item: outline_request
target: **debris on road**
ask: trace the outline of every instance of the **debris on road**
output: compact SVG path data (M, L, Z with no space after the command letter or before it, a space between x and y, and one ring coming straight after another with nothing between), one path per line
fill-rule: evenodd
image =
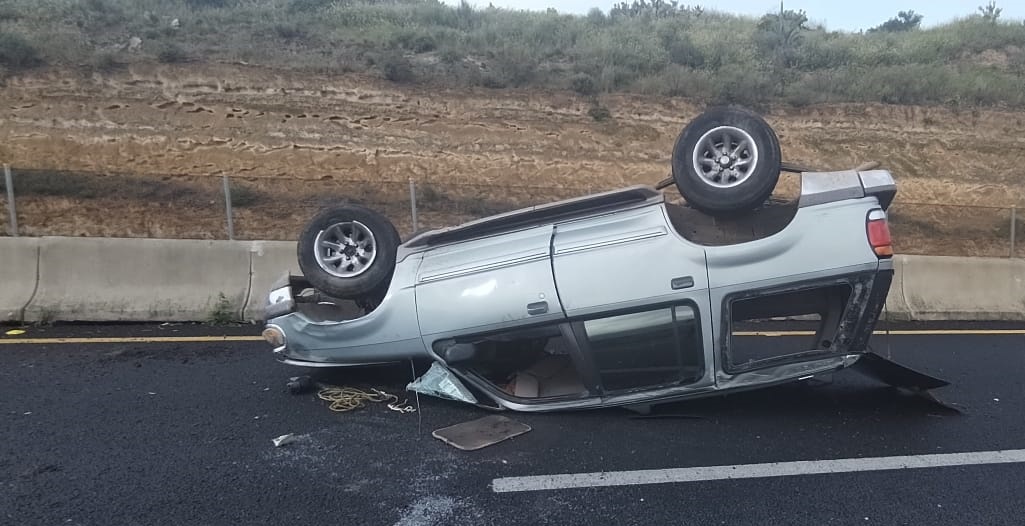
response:
M399 397L372 387L369 392L360 389L348 387L340 387L316 382L309 376L300 376L298 377L291 377L286 386L291 394L297 395L317 389L317 394L320 399L331 402L329 409L336 412L347 412L364 407L366 402L387 402L388 409L401 413L411 413L417 411L405 400L399 401Z
M308 376L300 376L296 377L291 377L285 385L291 394L296 395L312 390L317 384Z
M409 413L417 411L405 401L400 402L397 396L371 387L370 392L350 387L338 387L328 386L321 389L317 394L320 399L330 402L329 409L336 412L347 412L364 407L367 402L387 402L388 409L401 413Z
M407 389L418 393L446 399L464 402L476 405L478 402L476 398L460 381L454 374L438 362L434 362L425 374L407 385Z
M435 430L432 435L448 444L465 451L477 450L523 434L531 431L531 427L527 425L500 415L490 415L479 419Z
M280 447L297 441L299 439L292 433L288 434L282 435L276 438L272 439L272 441L275 447Z
M24 330L17 329L13 329L5 332L5 335L10 336L22 335L26 333L26 331Z

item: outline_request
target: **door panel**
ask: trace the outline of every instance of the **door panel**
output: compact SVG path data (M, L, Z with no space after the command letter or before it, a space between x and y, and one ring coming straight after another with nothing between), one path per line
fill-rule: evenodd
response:
M599 332L608 331L612 327L637 324L637 330L648 327L647 343L608 340L589 351L596 367L605 370L606 388L613 391L643 386L654 386L671 377L685 378L684 384L698 388L714 384L713 331L704 248L686 241L673 230L661 205L556 225L554 240L553 268L562 304L569 319L601 320L580 323L580 339L590 339L586 325ZM665 323L674 316L685 316L682 311L672 310L669 305L690 305L685 310L698 318L687 325L695 331L688 357L677 360L675 347L659 344L671 326L679 330L678 322ZM631 313L665 308L645 315ZM650 317L662 316L661 322Z
M478 330L490 327L507 327L564 318L551 270L550 253L552 226L548 225L508 234L473 240L431 250L425 255L417 277L416 295L418 315L422 334L426 336Z
M553 266L561 300L568 316L585 315L597 312L683 298L691 298L701 306L707 305L708 281L703 247L692 244L677 235L668 224L661 206L656 206L556 225Z

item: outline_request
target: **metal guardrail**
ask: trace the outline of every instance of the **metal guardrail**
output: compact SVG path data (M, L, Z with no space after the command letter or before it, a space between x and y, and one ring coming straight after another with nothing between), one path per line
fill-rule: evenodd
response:
M85 173L38 170L13 170L3 166L8 235L128 237L295 240L305 221L318 209L341 201L360 204L379 210L391 219L404 237L421 230L453 225L485 216L587 194L612 188L556 185L496 185L473 182L447 183L409 179L373 182L339 179L303 179L251 177L169 175L138 177L134 175ZM898 198L888 211L896 250L905 254L1004 257L1025 257L1017 237L1025 225L1016 206L905 202Z

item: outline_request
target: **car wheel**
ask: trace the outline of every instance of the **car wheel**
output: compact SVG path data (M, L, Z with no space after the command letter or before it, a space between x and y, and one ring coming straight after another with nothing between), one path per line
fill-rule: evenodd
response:
M690 205L703 212L715 215L726 215L749 211L764 203L772 193L780 176L781 156L778 138L772 128L757 114L737 108L716 108L702 113L683 129L674 147L672 161L673 179L680 193Z
M398 233L393 224L382 215L365 207L354 205L343 205L323 210L310 220L301 233L298 244L298 261L304 276L315 288L331 297L353 300L379 299L387 289L394 271L397 249L400 243Z

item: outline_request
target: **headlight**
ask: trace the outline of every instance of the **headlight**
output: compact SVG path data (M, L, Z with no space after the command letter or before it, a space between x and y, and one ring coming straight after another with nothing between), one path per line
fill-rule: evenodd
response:
M284 350L286 345L286 339L284 333L279 327L272 325L268 325L262 333L263 338L274 348L274 352L280 352Z

